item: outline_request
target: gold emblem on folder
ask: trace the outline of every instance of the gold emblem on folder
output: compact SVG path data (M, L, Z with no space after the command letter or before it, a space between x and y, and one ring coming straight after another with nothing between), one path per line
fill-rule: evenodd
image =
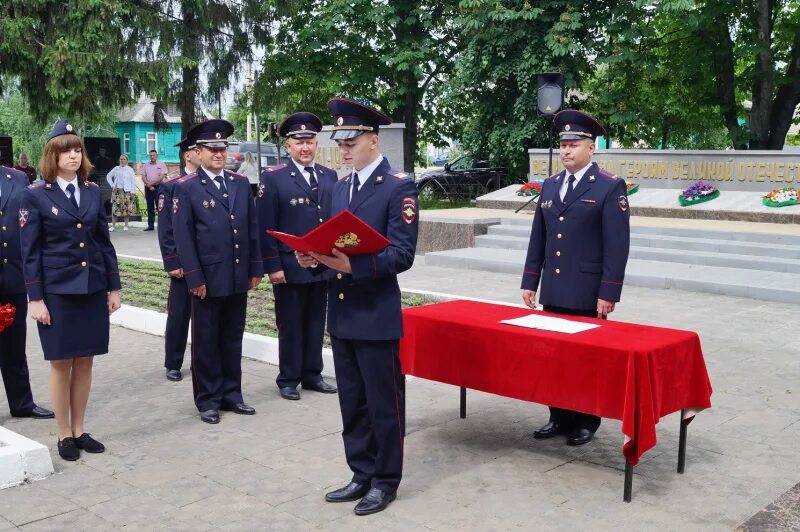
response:
M357 234L352 232L349 232L344 234L337 238L335 242L335 246L339 248L344 248L348 249L357 247L360 243L360 239Z

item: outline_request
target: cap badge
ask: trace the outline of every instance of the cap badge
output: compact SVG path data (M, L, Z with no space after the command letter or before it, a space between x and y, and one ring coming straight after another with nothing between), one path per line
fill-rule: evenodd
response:
M564 128L565 131L570 131L570 125L568 124L566 124Z
M65 128L67 132L72 132L73 130L73 126L72 128L71 124L66 124Z
M300 128L302 129L300 130L306 130L306 126L305 124L301 124Z
M341 126L342 125L344 121L343 117L339 117L337 120L337 125Z

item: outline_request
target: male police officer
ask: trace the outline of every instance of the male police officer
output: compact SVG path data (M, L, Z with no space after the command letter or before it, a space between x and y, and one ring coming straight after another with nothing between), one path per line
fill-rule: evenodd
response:
M172 209L173 187L182 176L175 176L162 182L157 202L159 242L164 268L169 274L170 280L165 337L165 358L166 378L171 381L179 381L183 378L181 371L186 347L191 311L190 295L176 250L172 224ZM193 140L189 140L190 131L186 138L176 144L185 162L185 170L183 175L193 175L196 171L195 157L198 157Z
M571 315L605 318L614 308L620 297L629 249L629 207L624 180L599 168L591 159L594 152L596 136L605 135L605 129L591 116L575 110L563 110L554 117L554 125L559 130L561 159L566 170L545 180L536 209L522 281L523 299L527 306L534 309L537 287L541 284L540 300L545 311ZM538 440L567 433L567 444L580 445L589 442L600 424L600 418L593 415L550 407L550 421L533 434Z
M317 151L317 134L322 128L322 121L313 113L299 112L289 116L280 125L278 134L287 138L286 147L291 159L289 163L270 168L262 173L256 201L258 210L264 268L273 286L279 338L279 373L276 380L281 396L289 400L300 400L297 385L324 393L336 393L336 388L322 380L322 348L327 287L322 279L299 265L292 249L267 234L268 229L301 236L323 223L322 205L330 196L330 191L338 179L335 171L314 162Z
M15 417L30 417L39 419L54 418L53 412L36 405L33 400L26 356L27 311L28 305L25 282L23 277L18 214L20 207L20 196L29 183L25 173L0 165L0 220L2 227L0 235L0 305L11 304L16 310L12 325L0 334L0 369L11 415Z
M392 170L387 159L380 154L378 132L379 126L391 123L389 118L372 108L352 100L337 98L328 102L328 108L335 119L332 137L337 142L344 164L354 167L352 174L336 183L332 192L330 214L335 215L347 209L391 241L390 245L378 254L348 256L333 248L331 256L313 253L309 255L296 254L302 266L314 268L319 262L328 268L331 279L328 297L328 331L331 337L343 424L343 437L347 462L354 475L348 486L327 493L327 502L359 501L354 510L357 515L371 514L385 509L395 498L402 474L404 423L402 380L398 350L402 329L400 292L396 275L412 267L417 241L417 190L413 180L405 174Z
M241 389L241 354L246 315L247 291L258 286L263 273L258 236L258 223L250 186L246 177L224 170L227 154L227 138L233 131L233 126L225 120L216 119L200 123L193 131L193 138L201 164L196 173L180 179L173 188L172 209L173 230L179 263L192 296L192 373L194 397L202 421L214 424L220 422L219 409L231 410L238 414L253 415L256 411L244 402Z

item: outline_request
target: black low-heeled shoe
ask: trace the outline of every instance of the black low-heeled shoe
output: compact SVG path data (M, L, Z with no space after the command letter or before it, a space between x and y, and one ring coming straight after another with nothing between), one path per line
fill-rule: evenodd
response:
M76 445L75 438L71 437L67 437L62 440L59 440L57 445L59 456L63 459L69 461L77 461L80 457L80 451Z
M75 439L75 443L78 448L84 450L89 453L103 453L105 450L105 446L101 443L91 437L89 433L83 433L82 435Z

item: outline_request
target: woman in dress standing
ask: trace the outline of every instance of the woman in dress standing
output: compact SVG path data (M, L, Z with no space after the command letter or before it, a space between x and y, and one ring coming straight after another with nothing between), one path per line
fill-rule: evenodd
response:
M135 190L135 175L133 169L129 165L128 155L122 154L119 159L120 164L109 171L106 178L112 190L112 224L109 230L114 231L118 218L123 218L124 222L124 231L129 231L129 216L134 215L138 212Z
M111 244L100 188L86 179L92 166L87 158L81 141L71 124L63 120L56 124L44 149L39 166L43 181L24 190L19 211L19 219L24 271L32 318L36 320L44 356L51 364L49 387L57 424L59 455L66 460L78 460L81 449L91 453L104 452L104 446L85 432L84 419L91 387L93 356L109 352L109 315L120 307L120 281L115 250Z

